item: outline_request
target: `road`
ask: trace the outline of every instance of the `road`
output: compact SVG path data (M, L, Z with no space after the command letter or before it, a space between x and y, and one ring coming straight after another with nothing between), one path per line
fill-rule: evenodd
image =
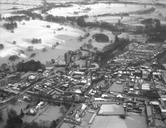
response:
M49 97L44 96L36 94L33 94L28 92L28 94L29 94L37 99L38 99L49 102L54 103L62 103L60 104L65 103L70 104L77 103L81 103L81 101L79 102L75 101L71 99L67 99L67 97L65 100L65 96L63 100L63 98L61 99ZM62 95L61 97L63 97ZM84 102L83 100L82 102Z
M1 110L7 107L7 105L13 101L13 100L17 99L23 95L26 94L24 93L31 89L36 85L36 83L40 82L42 79L40 79L30 84L29 87L28 87L24 90L18 94L12 97L6 102L2 104L1 103L0 110Z

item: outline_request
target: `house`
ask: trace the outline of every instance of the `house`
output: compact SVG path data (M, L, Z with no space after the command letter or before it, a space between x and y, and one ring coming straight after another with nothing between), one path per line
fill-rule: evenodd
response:
M166 98L164 97L162 98L160 98L160 103L161 101L160 108L161 112L166 114Z
M143 83L142 86L142 90L149 91L150 89L150 84L148 83Z

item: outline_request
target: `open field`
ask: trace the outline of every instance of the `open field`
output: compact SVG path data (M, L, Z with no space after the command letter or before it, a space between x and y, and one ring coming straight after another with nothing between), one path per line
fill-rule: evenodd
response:
M122 106L114 104L103 104L100 109L99 113L97 114L101 115L99 114L104 115L115 115L113 114L117 115L124 114L124 110Z
M63 115L60 111L60 108L62 107L46 104L48 105L46 105L42 108L39 109L36 115L32 116L34 115L26 115L21 119L25 122L32 122L34 121L39 123L40 124L45 123L42 125L46 125L49 126L51 122L51 121L55 120L59 118ZM3 109L3 120L5 121L1 122L0 123L0 128L4 126L8 117L7 115L9 110L10 112L11 108L13 110L15 110L18 115L20 114L21 110L25 111L27 107L28 104L29 106L29 103L23 101L19 101L14 104L9 104L7 108Z
M106 128L110 128L110 125L113 128L146 128L145 119L145 118L139 115L135 114L130 116L129 115L126 119L122 119L118 116L98 116L96 117L94 122L93 123L91 128L102 128L102 127Z
M125 24L129 24L129 23L136 26L138 25L142 25L140 23L141 20L148 18L157 18L161 20L161 23L165 23L166 19L165 12L166 14L166 10L165 7L151 6L153 5L147 6L141 5L130 5L122 4L118 4L115 7L114 5L112 9L116 11L110 11L110 13L106 13L102 15L98 16L95 16L86 18L86 21L89 22L106 22L115 24L116 23L120 22ZM126 16L121 15L121 10L124 14L125 12L124 10L128 10L129 11L125 11L130 15ZM136 11L132 10L132 6L133 6L133 10L134 8L135 10ZM119 6L119 10L117 6ZM112 3L111 5L113 5Z
M61 117L62 115L62 113L60 111L60 107L56 106L48 105L38 111L38 113L34 116L25 116L23 119L23 121L28 122L33 122L33 121L37 122L41 125L44 125L49 126L51 122L52 121L57 119Z
M97 4L83 5L77 5L77 4L70 7L65 7L65 10L62 6L62 8L55 8L49 11L48 12L48 13L53 15L56 16L79 16L84 15L93 16L107 14L111 14L126 13L135 12L135 11L147 9L148 7L150 8L151 6L146 7L146 8L142 5L131 5L133 4L128 5L115 3L111 4L105 3L95 3Z
M12 55L18 55L23 58L27 58L29 57L25 54L27 48L31 46L35 50L40 50L46 47L50 48L58 42L59 44L60 45L55 48L60 49L69 50L74 48L78 48L80 45L79 43L77 47L77 40L79 36L84 34L84 32L78 29L73 28L69 26L64 26L59 24L46 22L37 20L30 20L32 21L27 21L19 22L18 24L18 28L12 33L9 31L8 31L1 27L0 30L2 34L0 36L0 43L1 41L3 45L4 43L4 49L0 51L0 57L4 57ZM35 38L41 39L41 43L36 44L32 44L31 41L34 37ZM25 52L20 54L20 50L24 50ZM16 41L16 44L12 44L13 41ZM51 28L47 28L48 24L50 27Z
M26 5L12 4L0 4L0 14L13 13L11 12L16 11L28 9L35 7L36 6L30 5Z
M29 21L24 21L18 22L18 27L14 30L14 34L8 31L3 28L3 22L0 23L0 33L4 33L0 35L0 42L4 45L4 49L0 51L0 63L8 61L8 57L12 55L17 55L23 59L29 59L32 53L36 53L35 59L45 63L46 59L49 60L53 58L57 58L58 56L62 56L66 51L78 49L81 45L88 42L91 38L93 34L98 33L103 33L107 34L111 38L109 42L114 42L114 35L111 31L101 30L97 28L89 28L83 29L73 25L63 25L56 23L47 22L42 20L31 20ZM37 0L32 2L32 0L2 0L0 3L0 14L5 17L16 15L23 15L21 14L10 14L14 11L19 10L25 10L29 9L43 6L43 3L62 3L66 2L72 6L62 7L52 7L47 10L47 13L53 16L63 16L61 17L71 16L75 17L87 15L89 16L84 20L87 22L105 22L113 24L119 23L119 22L133 27L142 26L140 22L144 19L149 18L157 18L161 20L161 24L166 24L166 15L165 17L166 10L164 6L158 5L153 5L156 3L165 3L164 0L153 1L155 0L119 0L118 2L105 0L91 0L86 2L82 0L77 1L75 0L64 0L60 1L56 0L48 0L45 2L41 0ZM123 38L127 38L141 42L146 42L146 36L142 35L134 35L130 33L120 33L119 37ZM98 43L92 40L92 44L100 50L109 43ZM86 39L81 40L83 41L78 40L80 36L82 36L88 32L90 32L90 36ZM37 44L32 44L31 41L34 38L40 38L42 42ZM45 16L45 14L42 14L41 8L34 9L33 12ZM34 51L30 52L26 52L28 47L32 47ZM52 46L56 45L57 41L60 44L54 49L52 49ZM127 16L123 16L124 13L130 14ZM11 43L16 40L16 45ZM44 48L46 52L41 52ZM83 4L77 2L85 2Z

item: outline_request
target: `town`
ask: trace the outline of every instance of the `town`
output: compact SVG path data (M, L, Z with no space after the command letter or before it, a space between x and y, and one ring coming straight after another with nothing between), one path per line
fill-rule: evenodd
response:
M1 110L6 108L9 104L13 104L11 108L17 108L17 112L23 114L23 120L33 121L34 120L39 122L42 120L37 120L49 109L47 108L57 109L53 119L56 122L54 127L61 128L72 127L104 127L105 123L111 124L110 119L115 117L118 122L128 121L130 116L135 119L134 122L129 122L128 127L133 127L133 123L138 125L138 127L144 128L148 127L150 128L159 126L165 128L166 118L166 72L163 64L163 68L159 67L155 57L147 62L146 59L152 52L156 52L156 49L160 51L158 45L147 45L147 47L135 46L133 43L131 47L135 47L133 53L131 54L126 53L115 58L108 60L102 67L95 59L101 60L100 56L97 56L92 50L85 47L76 51L70 51L64 54L65 61L64 64L58 64L53 62L43 68L40 68L35 71L21 72L14 72L10 74L7 74L11 72L6 68L7 71L1 72L0 90L1 92L0 100L1 106ZM135 62L137 58L141 62L141 58L145 58L144 63L137 65L132 65L130 61ZM143 124L140 120L145 120ZM141 54L139 51L140 47L141 47ZM46 116L42 118L51 118ZM123 62L122 58L126 58ZM58 113L59 117L56 117ZM46 125L45 122L41 122ZM117 125L121 127L121 124Z
M28 10L20 10L16 12L20 15L12 16L0 16L0 20L3 24L3 29L11 34L7 35L17 34L20 35L17 30L22 27L29 32L29 29L33 23L40 29L39 22L45 27L47 35L39 33L35 30L37 37L30 39L23 39L34 46L26 46L26 42L20 45L18 41L12 40L11 44L14 48L19 47L15 52L19 55L10 55L8 63L2 63L0 67L0 128L92 128L166 128L166 39L165 35L166 31L166 24L159 19L155 18L151 18L141 19L140 24L124 24L123 20L119 20L115 23L98 22L100 16L111 15L111 14L98 14L93 22L92 17L93 13L88 16L74 16L80 12L74 12L72 18L70 13L65 18L58 13L56 17L51 13L59 7L74 8L71 1L70 5L57 4L53 5L46 3L40 7L33 8ZM63 48L63 45L67 45L63 41L51 40L53 43L49 44L48 38L51 30L51 35L61 33L56 37L61 37L63 33L70 33L74 35L76 41L68 35L64 36L69 43L67 47L72 47L79 44L76 49L67 49L62 56L58 56L53 52L47 56L43 56L50 50L59 50L57 47ZM146 9L137 11L123 13L123 12L112 14L114 16L120 15L121 18L130 15L139 15L154 12L154 7L147 7L142 6ZM4 44L0 44L1 55L5 55L9 53L3 51L7 46ZM34 47L41 47L42 55L38 57L39 51ZM25 60L19 58L26 55L30 55L29 59ZM34 12L35 9L42 9L42 14ZM127 2L130 4L142 5L142 3ZM157 6L165 7L166 5L157 3ZM45 59L46 63L40 62L40 58ZM84 9L84 13L91 9L91 7ZM117 2L112 1L112 5L109 3L111 7ZM24 46L24 50L20 50L20 46ZM88 3L92 6L97 2ZM87 6L86 3L80 3L83 6ZM39 38L37 34L44 36ZM101 3L104 7L105 2ZM44 40L48 43L43 44ZM147 3L147 6L152 4ZM64 25L71 25L69 27ZM50 48L44 46L48 45ZM16 52L19 49L19 53Z

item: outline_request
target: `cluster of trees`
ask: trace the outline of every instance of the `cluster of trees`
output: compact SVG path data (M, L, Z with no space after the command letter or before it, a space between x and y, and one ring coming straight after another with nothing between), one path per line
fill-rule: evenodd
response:
M29 123L23 123L21 128L56 128L56 127L58 124L60 120L61 119L56 119L58 120L54 120L52 121L50 126L42 126L35 122Z
M20 114L18 115L15 110L11 109L12 110L9 110L8 114L8 118L6 123L5 128L56 128L56 127L60 121L61 119L61 118L52 121L50 126L40 126L38 123L34 122L29 123L25 122L23 122L22 118L24 115L23 111L21 110Z
M158 64L159 65L166 64L166 50L164 50L164 51L156 56Z
M166 27L161 25L160 20L158 19L154 19L150 18L148 19L142 20L141 23L145 25L145 33L146 33L148 37L148 41L151 42L164 42L166 39L166 35L165 37L166 31Z
M32 53L30 56L30 58L32 58L36 56L36 53Z
M148 33L147 31L148 38L148 41L151 42L164 42L166 39L166 35L165 37L166 33L166 27L164 26L159 28L157 29L158 30L154 29L150 31L150 29Z
M28 46L27 49L27 51L31 52L31 50L32 52L34 48L33 47L33 46Z
M47 48L43 48L42 51L45 52L47 51Z
M52 47L53 49L57 47L57 46L61 44L58 42L56 42L56 43L52 45Z
M69 16L71 17L67 16L66 17L64 16L58 16L48 15L43 19L42 15L40 14L35 13L30 11L31 10L24 10L22 11L17 12L23 14L24 14L30 17L32 17L32 19L36 19L45 20L49 22L54 22L62 24L67 23L75 24L75 23L79 25L81 27L97 27L102 28L107 30L111 30L115 31L119 29L115 26L109 23L105 22L99 23L101 22L85 22L85 18L88 18L88 15L80 16ZM11 17L13 18L9 18L12 20L13 19L21 20L21 17ZM22 18L26 18L24 17L22 17ZM28 18L27 19L28 21Z
M84 43L80 48L80 50L87 50L87 51L91 49L94 49L94 47L91 42L87 42L89 43Z
M0 44L0 50L4 49L4 45L2 44Z
M23 122L20 115L17 115L16 110L15 112L12 108L10 111L9 109L8 116L8 117L5 128L21 128L21 127L23 123Z
M15 22L10 22L8 23L4 23L3 26L8 30L15 30L13 29L17 28L17 23Z
M37 44L42 42L42 40L41 39L33 38L31 42L33 44Z
M67 111L67 109L68 111L71 106L70 104L64 103L60 109L61 113L65 114Z
M37 123L36 122L28 123L24 122L26 123L23 123L21 128L48 128L50 127L42 126L41 126Z
M75 23L82 27L86 27L87 26L85 20L84 19L88 17L88 15L80 16L59 16L47 15L45 18L46 21L50 22L54 22L62 24L67 23L73 24L74 26Z
M3 115L1 110L0 113L0 123L3 119Z
M123 51L130 42L128 39L119 39L116 35L115 40L115 42L114 43L107 46L103 49L103 52L100 52L96 55L98 56L96 57L101 59L99 63L102 65L104 65L107 61L108 60L113 57L116 55L114 54L117 54Z
M120 31L119 28L118 28L112 24L105 22L86 22L85 19L87 16L82 16L78 17L78 19L76 20L77 24L81 27L92 27L96 28L96 27L108 30L115 31Z
M9 65L5 63L4 63L0 65L0 73L5 73L4 74L5 77L6 73L15 72L16 70L16 66L14 64L10 65ZM0 75L4 76L2 74Z
M12 21L10 22L16 21L29 20L30 20L30 18L24 15L15 15L17 16L12 16L4 18L3 19L7 21Z
M90 36L90 33L87 33L83 36L79 36L78 39L79 41L83 41L81 40L85 39Z
M9 66L5 63L3 63L0 67L0 71L4 72L9 70Z
M27 16L32 18L33 19L38 19L43 20L43 16L42 18L41 14L39 14L32 12L29 10L23 10L16 12L22 14L28 15Z
M77 18L75 17L69 17L57 16L47 15L45 18L46 21L53 22L62 23L62 24L67 22L70 21L76 21Z
M125 114L121 114L119 117L122 119L126 119L126 115Z
M149 18L150 19L145 19L140 22L145 25L147 30L147 32L153 29L159 29L161 25L160 22L160 20L159 19L155 19Z
M9 57L10 62L11 61L15 61L19 59L19 56L15 55L13 55Z
M16 65L18 73L19 72L24 72L33 71L37 71L39 69L43 69L46 67L42 64L41 63L40 61L29 60L31 61L24 62L20 62Z
M15 45L15 44L18 42L14 41L11 43Z

